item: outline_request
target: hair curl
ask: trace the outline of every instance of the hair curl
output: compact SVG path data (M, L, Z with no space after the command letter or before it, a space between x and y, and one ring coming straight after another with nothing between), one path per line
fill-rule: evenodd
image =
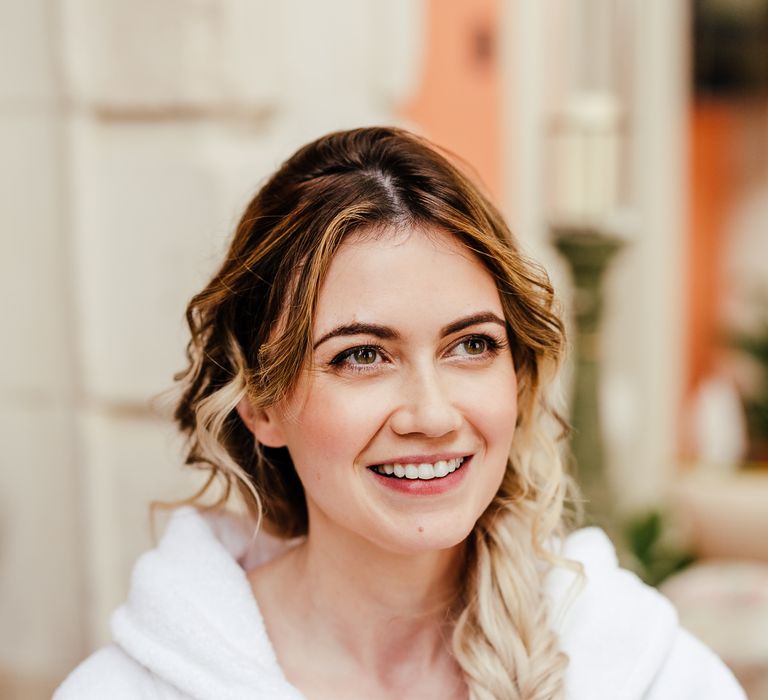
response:
M556 700L564 697L563 678L567 661L551 628L542 583L549 566L560 561L548 548L563 529L563 508L570 481L564 472L549 422L563 422L546 401L543 389L554 375L564 347L564 327L554 309L553 291L545 272L523 256L498 210L461 171L424 139L398 128L375 127L332 133L301 148L277 170L249 203L240 221L224 263L206 287L191 300L186 313L191 336L187 349L188 367L177 375L182 391L174 419L188 438L187 463L210 470L210 477L196 500L217 480L224 482L223 502L235 488L255 518L273 533L289 538L306 534L308 524L305 494L286 449L257 445L235 408L246 395L257 408L272 405L286 397L310 357L313 318L320 285L339 246L353 230L396 226L437 227L453 235L475 254L495 280L504 311L518 382L518 427L501 488L470 534L464 587L456 607L452 646L474 700Z

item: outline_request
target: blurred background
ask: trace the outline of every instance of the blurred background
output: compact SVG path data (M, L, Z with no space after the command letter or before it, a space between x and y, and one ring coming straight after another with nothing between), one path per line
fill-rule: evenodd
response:
M561 389L577 430L572 447L596 519L613 533L626 564L671 596L686 623L732 665L754 700L768 697L768 0L257 0L2 0L0 7L0 696L20 700L46 698L76 662L109 639L108 615L125 595L134 558L151 543L148 502L189 495L197 479L181 468L180 443L158 397L183 365L185 304L212 273L244 204L266 176L299 145L330 130L377 123L404 124L460 155L504 211L523 246L550 270L568 316L573 352Z

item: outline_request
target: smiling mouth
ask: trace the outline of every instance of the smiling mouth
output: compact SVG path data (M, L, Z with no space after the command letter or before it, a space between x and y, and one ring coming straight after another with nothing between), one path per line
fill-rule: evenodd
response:
M373 471L382 476L398 479L425 480L441 479L461 468L469 457L460 457L452 459L437 461L433 463L389 463L368 467Z

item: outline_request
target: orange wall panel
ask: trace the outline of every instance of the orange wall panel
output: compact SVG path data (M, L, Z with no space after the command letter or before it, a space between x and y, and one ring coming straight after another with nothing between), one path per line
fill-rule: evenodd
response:
M687 301L687 350L689 371L686 383L686 393L689 398L701 381L714 371L720 339L719 300L723 292L722 258L727 244L726 218L733 200L736 175L732 156L736 123L733 107L725 102L703 101L695 104L691 112L690 211L690 228L688 240Z
M498 40L499 0L475 0L468 2L441 0L428 0L427 7L425 67L421 84L413 98L400 109L403 116L421 127L427 137L455 153L469 163L494 200L498 203L502 191L500 143L500 85Z

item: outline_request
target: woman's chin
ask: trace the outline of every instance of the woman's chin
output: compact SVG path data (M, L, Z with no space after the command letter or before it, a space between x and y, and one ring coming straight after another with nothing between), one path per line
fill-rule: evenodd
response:
M453 549L462 546L471 532L474 522L462 526L458 523L454 522L449 525L439 522L430 522L430 519L424 519L393 532L379 532L375 538L371 538L374 544L385 551L400 555L416 555Z

